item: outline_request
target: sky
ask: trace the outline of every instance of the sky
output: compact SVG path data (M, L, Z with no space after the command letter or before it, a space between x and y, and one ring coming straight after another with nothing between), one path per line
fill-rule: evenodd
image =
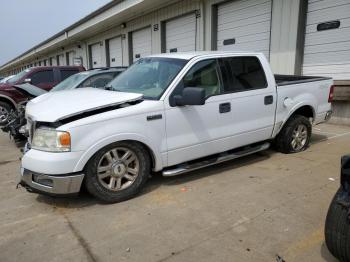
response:
M36 45L62 30L112 0L0 0L0 66Z

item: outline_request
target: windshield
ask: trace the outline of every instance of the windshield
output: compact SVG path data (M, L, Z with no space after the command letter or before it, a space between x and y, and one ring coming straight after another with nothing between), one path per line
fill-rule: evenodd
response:
M81 73L75 74L67 78L63 81L56 85L51 91L57 91L73 89L75 88L77 84L79 84L82 80L86 79L89 75L89 73L87 72L83 72Z
M145 58L137 61L128 69L112 81L110 82L109 87L110 89L115 91L136 93L143 94L145 99L159 99L168 86L184 66L187 62L187 60L168 58Z
M29 72L30 72L30 69L27 69L23 71L14 76L7 81L7 83L11 83L11 84L15 83L23 77Z

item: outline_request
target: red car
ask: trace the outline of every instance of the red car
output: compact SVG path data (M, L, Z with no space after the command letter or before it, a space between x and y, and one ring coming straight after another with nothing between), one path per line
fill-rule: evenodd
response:
M78 66L48 66L46 67L35 67L27 69L19 73L4 84L0 84L0 125L6 124L8 120L8 116L11 111L17 109L18 105L19 104L27 101L30 95L15 87L18 85L25 84L29 84L40 88L47 91L54 87L54 86L68 77L81 71L85 71L84 67Z

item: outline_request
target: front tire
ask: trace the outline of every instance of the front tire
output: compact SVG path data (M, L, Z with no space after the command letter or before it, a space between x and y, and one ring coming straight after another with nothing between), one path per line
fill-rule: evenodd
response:
M88 192L104 202L113 203L124 201L130 199L140 192L150 173L151 166L150 157L146 149L141 144L134 142L126 142L117 142L109 145L103 148L91 158L86 167L86 173L85 184Z
M284 153L297 153L305 150L309 145L312 131L312 127L310 121L306 117L299 115L294 115L289 119L275 139L274 143L277 151Z
M341 261L350 261L350 220L348 210L343 206L337 203L337 197L342 193L341 189L339 189L332 201L330 205L326 219L325 228L325 241L328 248L332 255Z
M10 113L12 111L12 107L8 103L0 101L0 126L3 126L7 124L9 119Z

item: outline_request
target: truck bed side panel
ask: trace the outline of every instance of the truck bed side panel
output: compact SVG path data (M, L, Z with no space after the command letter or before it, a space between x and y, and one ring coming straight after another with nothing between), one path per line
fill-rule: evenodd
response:
M328 99L330 88L333 83L332 79L321 79L317 81L311 81L294 84L283 85L277 87L277 98L278 96L276 111L276 123L274 132L272 136L276 136L284 124L295 111L303 106L311 106L313 110L314 115L313 124L317 124L323 122L325 118L326 113L331 110L331 105L328 101Z

